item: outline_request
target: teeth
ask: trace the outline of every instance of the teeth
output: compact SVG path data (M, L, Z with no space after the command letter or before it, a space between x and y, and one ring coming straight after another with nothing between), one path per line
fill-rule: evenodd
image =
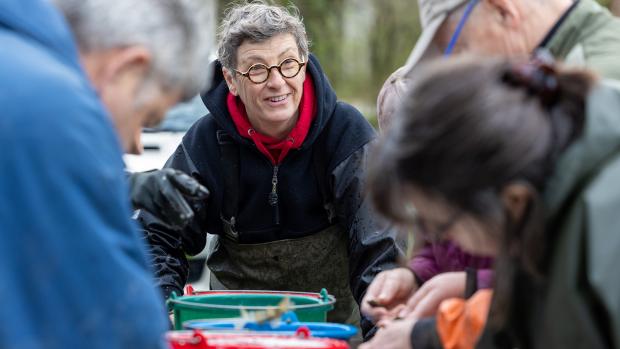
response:
M287 95L283 95L283 96L274 97L270 98L270 101L273 102L279 102L287 98Z

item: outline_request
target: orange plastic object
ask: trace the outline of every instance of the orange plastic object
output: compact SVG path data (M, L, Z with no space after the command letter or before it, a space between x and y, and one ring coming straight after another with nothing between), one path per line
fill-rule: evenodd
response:
M488 289L478 290L469 300L457 298L449 299L442 302L440 306L436 317L438 333L444 349L474 349L486 323L492 297L492 290Z

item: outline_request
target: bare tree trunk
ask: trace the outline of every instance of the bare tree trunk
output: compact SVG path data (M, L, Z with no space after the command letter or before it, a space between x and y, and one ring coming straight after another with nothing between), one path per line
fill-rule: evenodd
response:
M616 16L620 16L620 0L611 0L610 9Z

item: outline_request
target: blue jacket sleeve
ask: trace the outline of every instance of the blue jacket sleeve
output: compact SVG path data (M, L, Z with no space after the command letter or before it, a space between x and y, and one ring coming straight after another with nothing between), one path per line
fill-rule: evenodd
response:
M0 217L0 297L5 300L2 307L3 318L0 322L0 347L91 348L95 347L118 348L125 347L148 348L164 347L163 334L168 325L162 299L153 283L151 271L146 262L145 247L130 218L130 208L119 143L111 123L92 91L73 76L59 75L40 81L32 80L14 84L10 103L2 102L3 110L0 120ZM32 96L33 85L50 94Z

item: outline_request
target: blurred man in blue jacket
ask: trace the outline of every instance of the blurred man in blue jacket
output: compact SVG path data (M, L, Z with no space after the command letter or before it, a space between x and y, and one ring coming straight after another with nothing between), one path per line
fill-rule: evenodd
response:
M3 300L0 312L0 348L164 348L163 334L167 327L166 313L160 295L153 283L141 238L130 218L131 210L126 178L123 172L122 151L140 152L140 128L159 122L167 108L184 98L195 95L206 80L200 67L205 67L211 38L199 11L187 0L56 0L56 7L45 0L11 0L0 2L0 294Z

